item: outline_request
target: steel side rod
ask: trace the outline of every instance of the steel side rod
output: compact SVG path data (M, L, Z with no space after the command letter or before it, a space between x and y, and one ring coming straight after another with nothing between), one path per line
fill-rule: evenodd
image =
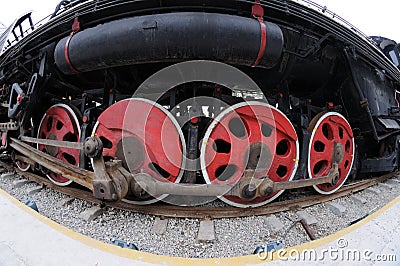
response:
M68 178L79 184L88 188L93 191L92 181L94 178L94 173L90 171L85 170L67 163L40 151L16 139L11 138L10 146L22 154L36 162L44 167L57 174L60 174L67 178Z
M60 141L56 140L44 139L29 137L25 136L21 136L20 138L22 141L45 145L49 146L53 146L58 147L75 149L82 150L84 145L84 143L76 142Z

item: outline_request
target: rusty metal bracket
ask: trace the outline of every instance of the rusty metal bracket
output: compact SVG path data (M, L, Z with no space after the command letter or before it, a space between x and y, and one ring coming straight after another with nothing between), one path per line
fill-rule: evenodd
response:
M93 193L94 197L103 200L114 201L118 200L118 195L112 180L107 172L103 156L102 155L103 146L101 141L96 137L90 137L85 139L85 141L83 144L83 150L88 157L92 159L92 166L94 170L94 179L92 180L93 188Z
M89 137L85 139L83 146L83 150L88 157L92 159L92 166L94 170L94 179L92 180L94 197L100 199L110 201L115 201L119 200L123 198L127 195L129 188L129 180L125 176L120 170L122 167L122 162L118 160L111 161L105 163L102 155L103 145L100 139L96 137Z
M92 159L92 166L94 170L94 179L92 180L93 188L93 193L94 197L99 199L113 201L115 201L119 198L116 191L112 180L109 176L106 169L103 157L102 156Z
M118 200L123 198L127 195L129 188L129 184L127 178L125 178L125 176L121 171L121 169L123 169L121 160L112 160L114 161L106 162L106 170L110 177L113 182L115 193L117 194L117 198Z

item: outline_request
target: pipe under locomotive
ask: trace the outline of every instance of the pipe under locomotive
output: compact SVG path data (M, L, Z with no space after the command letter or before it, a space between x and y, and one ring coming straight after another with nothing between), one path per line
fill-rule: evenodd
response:
M29 13L17 20L0 38L0 128L2 135L2 149L11 153L18 168L23 171L42 171L55 185L66 186L75 182L92 190L95 197L104 200L123 200L135 204L149 204L161 200L180 205L202 204L217 197L231 205L239 207L257 207L276 199L284 190L312 186L319 194L335 193L349 178L364 177L377 173L394 171L399 165L400 106L396 96L399 89L399 51L396 42L382 37L369 38L343 20L330 18L330 13L318 5L279 0L267 1L192 1L186 4L167 1L62 1L48 21L39 26L34 26Z

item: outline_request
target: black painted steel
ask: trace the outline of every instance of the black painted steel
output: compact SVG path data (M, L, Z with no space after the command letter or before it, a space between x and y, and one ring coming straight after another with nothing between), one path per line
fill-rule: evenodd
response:
M256 19L222 14L183 12L179 13L161 14L128 18L110 22L76 33L71 39L68 46L68 55L72 65L80 72L84 72L111 67L143 63L151 63L200 59L216 60L232 64L251 66L256 60L260 49L261 35L260 23ZM276 24L265 22L266 28L266 50L259 65L268 68L275 66L281 56L283 44L283 35L281 30ZM75 74L66 58L65 49L69 36L59 41L54 53L56 65L64 74Z

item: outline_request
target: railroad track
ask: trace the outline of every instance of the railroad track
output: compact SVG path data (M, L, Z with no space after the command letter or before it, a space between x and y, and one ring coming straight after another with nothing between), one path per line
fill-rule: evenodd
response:
M13 171L29 180L74 198L78 198L96 204L139 213L164 217L183 218L193 218L202 219L207 218L211 219L243 217L250 216L261 216L291 210L296 210L323 203L358 192L391 178L393 175L400 174L400 172L389 173L381 176L366 180L359 181L345 185L335 193L330 195L314 195L271 203L265 206L254 208L249 208L245 209L228 206L220 207L198 207L190 206L182 207L159 203L157 204L143 206L130 204L122 201L116 202L107 202L99 200L93 197L92 192L76 187L61 187L56 185L46 178L30 172L23 172L12 165L4 162L0 162L0 166L5 168L9 171Z

